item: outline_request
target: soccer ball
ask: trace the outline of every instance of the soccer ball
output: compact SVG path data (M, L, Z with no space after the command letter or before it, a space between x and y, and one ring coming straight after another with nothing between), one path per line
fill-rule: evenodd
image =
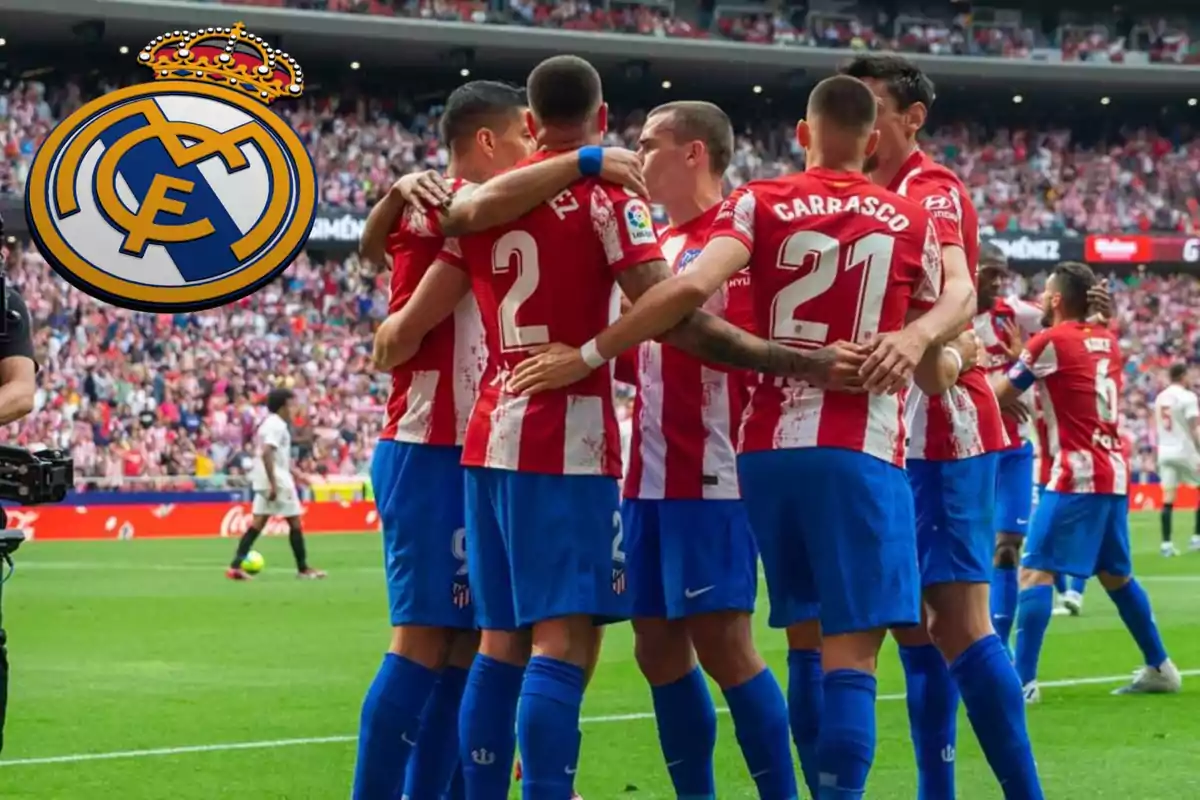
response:
M247 573L254 574L261 572L265 565L265 561L262 555L256 551L250 551L244 559L241 564L242 569Z

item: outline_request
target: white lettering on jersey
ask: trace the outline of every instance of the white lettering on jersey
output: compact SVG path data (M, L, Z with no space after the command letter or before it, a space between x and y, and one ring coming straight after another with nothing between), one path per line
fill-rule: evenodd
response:
M912 222L904 215L899 213L893 205L873 196L852 195L847 198L826 197L818 195L811 195L806 198L793 198L790 206L785 203L776 203L771 208L777 217L786 222L793 221L799 217L844 213L855 213L873 218L886 225L894 232L899 232L908 228Z
M569 189L564 191L547 203L559 220L564 220L569 213L579 209L579 205L577 200Z

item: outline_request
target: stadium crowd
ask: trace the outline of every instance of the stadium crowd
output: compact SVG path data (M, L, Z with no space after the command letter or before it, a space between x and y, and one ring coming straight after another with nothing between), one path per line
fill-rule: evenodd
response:
M1147 128L1128 131L1120 139L1087 148L1075 141L1070 130L989 130L963 122L938 128L926 141L926 148L963 177L981 214L981 225L1000 231L1071 233L1087 232L1200 231L1200 140L1181 132L1169 138ZM398 177L413 170L445 167L448 155L436 140L438 106L425 108L325 96L307 99L279 109L310 147L321 182L321 202L328 207L365 212ZM35 80L10 85L0 96L0 193L20 195L33 153L57 120L109 85L84 86L73 81L51 88ZM803 168L803 153L792 134L792 121L777 121L741 131L727 181L731 189L753 178L770 177ZM609 144L634 146L645 112L633 111L623 115L609 134Z
M864 4L861 8L835 12L809 12L806 3L768 2L718 2L709 20L704 13L692 20L676 13L671 0L612 0L551 2L547 0L272 0L224 0L232 4L298 8L336 12L407 17L441 21L550 27L581 31L600 31L661 37L720 38L755 44L858 49L882 49L938 55L965 55L1008 58L1053 57L1067 61L1094 61L1123 62L1131 52L1153 62L1192 62L1195 58L1185 23L1153 17L1139 20L1100 17L1060 25L1050 34L1003 13L994 17L956 11L953 2L923 9L919 3L903 4L898 13L889 14Z
M77 474L94 486L138 486L139 479L195 474L214 487L236 479L248 468L249 444L266 388L280 382L296 388L303 410L294 438L302 449L298 470L309 475L364 474L381 424L388 381L370 371L368 338L386 309L387 275L351 256L324 260L313 253L302 255L281 282L231 307L190 315L154 316L116 309L97 302L56 278L29 244L10 245L10 276L25 294L35 318L43 369L36 413L3 438L73 450ZM1000 231L1054 232L1167 230L1200 231L1200 140L1173 141L1146 129L1094 150L1075 145L1069 131L983 131L965 124L943 127L927 140L926 147L964 176L986 225ZM325 97L294 103L281 109L313 152L324 205L363 213L398 176L412 170L444 167L448 155L435 139L438 107L422 110ZM1134 444L1138 470L1152 471L1149 401L1163 384L1166 364L1183 355L1200 362L1200 329L1194 313L1200 294L1195 277L1134 276L1115 286L1123 344L1130 356L1126 429ZM55 87L27 80L0 91L0 193L21 194L31 157L56 120L107 86L69 82ZM727 178L729 186L802 168L803 157L786 122L741 133ZM612 128L610 144L634 144L644 116L634 111ZM1030 295L1040 290L1036 279L1023 288Z

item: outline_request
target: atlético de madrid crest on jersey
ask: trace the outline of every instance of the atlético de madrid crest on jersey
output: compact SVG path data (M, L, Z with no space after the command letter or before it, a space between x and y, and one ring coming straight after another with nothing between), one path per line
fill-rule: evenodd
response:
M692 248L683 252L679 259L678 263L677 272L682 272L687 269L688 265L694 261L700 254L702 250L698 248Z

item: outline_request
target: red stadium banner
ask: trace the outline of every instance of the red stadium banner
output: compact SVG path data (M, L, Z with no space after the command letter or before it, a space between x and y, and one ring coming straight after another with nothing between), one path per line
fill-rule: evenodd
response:
M1130 489L1130 509L1138 511L1162 510L1162 487L1158 484L1134 484ZM1200 492L1195 487L1181 486L1178 490L1175 505L1175 509L1197 509L1200 505Z
M1175 264L1200 262L1200 238L1171 235L1133 235L1115 234L1111 235L1094 235L1086 237L1084 249L1085 261L1094 264L1133 264L1160 263Z
M219 537L239 537L248 529L252 516L249 503L185 503L170 504L43 506L6 509L10 528L22 528L29 540L122 540L138 538ZM379 527L378 516L374 503L369 501L309 502L302 504L302 524L306 534L376 531ZM273 518L263 532L268 535L285 535L288 529L284 518Z

